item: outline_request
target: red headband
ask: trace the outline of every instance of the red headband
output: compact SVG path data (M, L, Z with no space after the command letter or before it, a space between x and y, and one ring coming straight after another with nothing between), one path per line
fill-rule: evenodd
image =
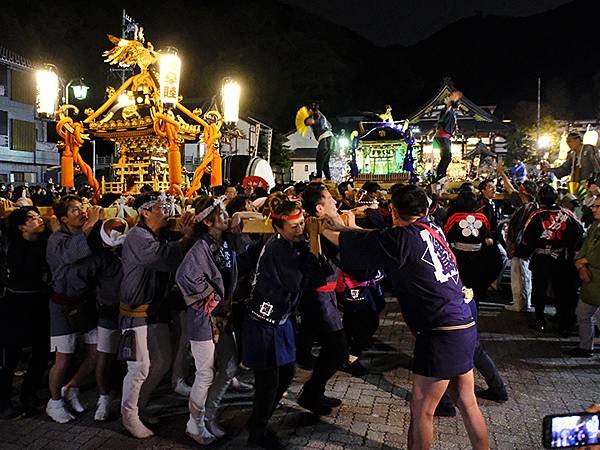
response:
M522 185L520 185L519 190L520 193L529 197L533 198L534 196L534 195L527 191L525 187Z
M273 219L277 219L286 221L290 220L294 220L303 217L303 212L301 208L298 213L294 215L282 215L271 212L270 217Z

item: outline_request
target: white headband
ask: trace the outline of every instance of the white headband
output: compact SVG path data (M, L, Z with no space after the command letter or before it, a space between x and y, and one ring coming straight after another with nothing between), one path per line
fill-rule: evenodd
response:
M196 214L195 218L196 222L200 222L207 218L214 209L219 205L225 211L225 206L224 202L228 196L224 195L214 199L212 204L208 206L197 214Z
M138 214L141 214L141 211L150 209L157 204L167 201L167 196L164 194L159 195L159 196L152 200L150 200L144 203L139 207L137 208Z
M125 229L122 233L115 229L110 230L110 236L105 229L105 225L110 219L104 221L100 229L100 235L103 243L109 247L116 247L123 244L124 241L129 228L128 223L124 219L116 218L125 224Z

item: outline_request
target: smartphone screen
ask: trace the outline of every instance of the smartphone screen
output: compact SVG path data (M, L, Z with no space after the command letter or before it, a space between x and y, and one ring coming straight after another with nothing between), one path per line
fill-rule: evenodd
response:
M553 415L545 417L543 421L543 443L545 448L554 449L585 446L588 445L600 444L600 418L599 414L591 413L575 413L573 414Z

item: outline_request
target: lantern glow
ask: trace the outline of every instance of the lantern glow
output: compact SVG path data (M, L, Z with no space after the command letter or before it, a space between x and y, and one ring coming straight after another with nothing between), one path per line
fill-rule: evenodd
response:
M236 123L239 119L239 102L241 89L239 84L235 81L231 79L225 79L222 88L222 97L224 121L227 123Z
M39 114L49 117L53 117L56 111L59 88L59 79L57 74L51 66L37 71L36 76L36 86L37 90L36 95L36 108Z
M88 90L89 90L89 87L83 83L83 79L80 79L78 83L76 83L72 84L71 88L73 89L73 93L75 98L80 101L86 99Z
M596 146L598 142L598 132L595 130L590 128L589 124L583 138L583 145L589 145Z
M561 136L560 142L559 145L559 154L557 160L560 161L565 161L567 157L568 153L570 149L567 143L567 134L565 131Z
M180 74L181 66L181 59L178 57L176 49L169 47L166 53L162 54L160 58L160 95L163 106L172 107L176 105L178 101L179 93Z
M542 135L538 137L537 143L538 149L548 149L550 148L552 144L552 140L551 136L547 135Z

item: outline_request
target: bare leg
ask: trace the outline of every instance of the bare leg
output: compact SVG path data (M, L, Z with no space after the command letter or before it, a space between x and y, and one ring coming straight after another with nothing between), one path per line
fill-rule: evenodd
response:
M55 361L49 371L49 388L52 400L61 400L61 389L64 378L72 358L72 354L56 352L55 355Z
M486 424L478 405L474 392L474 381L473 370L452 379L449 386L449 393L460 411L473 449L476 450L489 450L489 438Z
M106 353L98 351L96 358L97 359L95 371L96 381L101 395L108 395L110 392L110 372L115 355L111 353Z
M411 416L408 437L408 450L428 450L431 446L433 438L433 418L435 409L445 391L448 386L449 380L427 377L415 374L413 381L412 394L410 404Z
M96 363L96 344L86 344L86 356L75 374L71 380L65 385L67 389L73 387L78 387L82 380L93 371Z

